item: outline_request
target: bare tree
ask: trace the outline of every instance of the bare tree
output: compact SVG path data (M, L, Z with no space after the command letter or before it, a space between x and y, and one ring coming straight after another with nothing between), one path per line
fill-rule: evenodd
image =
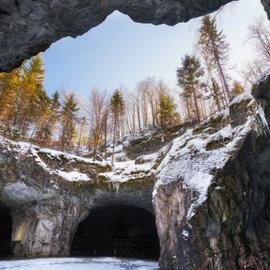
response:
M263 73L267 66L265 62L258 59L256 59L251 62L245 65L241 72L241 75L243 79L244 88L246 88L252 86L256 79Z
M93 149L93 158L95 159L97 154L97 150L102 144L102 140L104 128L104 124L106 127L108 115L107 117L108 112L106 110L107 106L106 101L105 94L100 91L96 88L92 88L90 95L90 99L88 112L90 117L90 124L89 143L89 147ZM107 126L106 128L106 133L107 131Z
M259 19L254 23L249 26L249 33L248 38L253 42L255 51L260 60L267 64L268 65L270 61L270 31L269 29L270 25L268 21L264 21L263 19Z

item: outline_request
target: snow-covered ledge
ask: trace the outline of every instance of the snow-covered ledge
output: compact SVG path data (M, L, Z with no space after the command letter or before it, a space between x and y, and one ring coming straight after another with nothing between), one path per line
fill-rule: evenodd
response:
M268 179L262 180L257 171L262 175L267 171L270 154L270 150L266 147L262 153L263 157L257 161L256 158L263 149L262 145L267 143L269 136L268 118L265 114L270 105L269 99L265 102L256 101L249 90L234 99L231 103L229 109L213 116L194 128L190 128L180 136L173 140L171 148L157 169L157 180L153 194L153 201L156 217L157 228L160 240L161 250L160 265L162 269L171 269L184 270L203 269L243 269L248 266L252 269L265 269L269 268L267 252L262 251L259 243L264 237L258 236L262 233L262 228L253 228L249 221L257 223L259 219L257 215L250 214L263 212L263 204L257 201L253 194L260 192L262 200L267 200L267 188L263 191L255 188L261 180L267 185ZM254 86L261 85L262 94L270 96L269 78L265 74ZM266 218L262 213L260 219L266 227L263 230L269 231L270 225L266 226ZM265 246L269 245L267 241L263 240ZM267 85L261 81L269 80ZM250 220L245 220L248 214ZM249 233L245 232L248 227ZM257 235L253 230L257 230Z

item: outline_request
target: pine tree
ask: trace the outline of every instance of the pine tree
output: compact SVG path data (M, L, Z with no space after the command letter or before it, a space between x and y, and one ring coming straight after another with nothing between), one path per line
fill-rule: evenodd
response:
M9 73L1 73L0 76L0 118L2 123L5 127L4 126L5 131L10 128L11 122L14 115L14 106L15 98L18 93L19 86L20 84L20 80L21 68L18 68Z
M66 95L62 107L61 116L60 114L61 124L62 128L60 138L60 146L61 150L69 149L72 145L72 141L75 135L76 129L77 114L79 109L78 106L77 102L73 93Z
M43 102L41 102L43 109L40 111L42 111L42 115L40 118L40 120L37 128L36 137L37 142L43 146L49 146L52 141L56 123L59 115L60 103L60 96L58 92L57 91L51 96L53 97L49 98L45 96L43 98Z
M125 108L123 97L120 91L121 90L115 90L111 98L110 103L111 113L112 117L113 133L113 143L112 162L112 167L114 164L114 157L115 145L117 137L117 132L119 135L119 129L121 122L123 114L124 114Z
M208 15L202 18L202 24L199 30L199 39L198 43L203 57L206 63L208 72L211 79L211 81L214 77L214 70L219 78L224 91L226 96L225 101L228 102L230 95L230 91L228 83L229 76L226 73L226 66L228 59L229 49L229 45L226 41L225 36L222 31L218 31L216 23L215 18L212 18Z
M176 111L176 105L175 105L172 97L168 94L164 93L160 93L159 100L159 121L162 128L166 128L174 126L177 122L179 123L180 118L178 113Z
M30 123L39 120L40 106L40 97L45 96L46 94L43 87L44 79L44 70L41 56L36 56L31 59L29 63L24 64L22 68L23 69L21 78L20 85L18 92L16 96L15 104L16 110L15 114L14 123L20 131L23 136L27 135L28 128Z
M199 122L201 119L199 105L198 100L199 92L201 89L201 84L200 80L204 72L201 66L199 59L198 59L194 56L186 55L182 60L182 67L177 69L177 75L178 85L183 88L183 93L182 95L187 105L187 111L189 112L191 108L190 107L194 105L196 118Z
M213 98L215 102L216 108L217 106L218 111L220 111L222 107L222 100L220 91L220 87L216 80L212 78L210 88L211 93Z

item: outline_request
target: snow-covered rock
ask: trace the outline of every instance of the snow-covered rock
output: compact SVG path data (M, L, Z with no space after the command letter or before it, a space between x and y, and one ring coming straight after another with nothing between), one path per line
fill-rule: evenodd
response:
M129 160L121 162L117 161L113 169L108 161L96 161L92 159L79 157L62 152L49 149L43 149L25 142L15 142L2 137L0 141L0 204L6 205L11 211L13 219L13 230L12 239L13 252L18 256L68 256L71 240L78 225L89 213L94 208L108 204L134 205L153 213L152 200L152 192L154 184L154 175L152 168L155 164L155 156L146 158L148 164L135 164L135 160Z
M230 103L230 108L207 119L198 125L189 123L169 131L147 131L141 137L137 134L126 139L124 147L118 144L113 168L109 157L107 161L97 161L39 147L23 142L15 142L0 137L0 201L10 208L13 218L13 231L12 240L15 254L23 256L68 256L70 242L79 223L95 208L112 204L137 206L155 214L161 250L160 265L162 270L173 269L181 270L206 269L265 269L269 268L270 253L269 193L270 157L269 137L270 101L270 78L266 77L263 81L258 81L252 91L257 101L248 93L237 97Z
M269 117L270 99L264 100L260 99L256 100L248 93L243 93L231 102L229 110L214 116L194 128L190 128L180 136L173 140L171 148L157 169L157 180L153 194L153 202L156 216L156 220L161 246L160 264L162 269L192 270L197 269L268 269L270 256L268 251L270 239L266 236L270 231L270 224L264 211L268 208L270 176L269 164L270 160L269 137ZM270 97L270 80L268 76L265 81L259 81L253 90L260 86L259 95Z

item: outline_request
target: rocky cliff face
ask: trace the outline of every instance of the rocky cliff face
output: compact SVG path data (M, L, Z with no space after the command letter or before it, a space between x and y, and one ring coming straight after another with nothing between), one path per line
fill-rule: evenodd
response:
M72 239L80 222L89 215L92 209L108 205L127 205L142 208L153 214L152 199L152 193L154 182L154 177L150 170L155 164L154 160L149 161L147 168L143 165L135 165L135 161L120 162L113 172L109 162L104 161L100 162L46 149L41 149L28 143L16 142L1 138L0 147L0 204L7 206L11 211L13 223L12 238L13 253L17 256L29 257L52 256L68 256Z
M267 12L268 18L270 18L270 1L268 0L261 0L262 3L264 7L266 12Z
M160 265L162 270L178 270L217 269L226 270L253 269L259 270L269 269L270 253L269 239L270 225L269 203L270 171L269 164L270 160L269 133L268 123L270 114L270 77L266 74L255 84L252 97L250 93L241 94L232 101L228 110L215 115L198 125L181 126L171 131L170 140L165 140L156 132L145 133L141 139L137 136L130 138L123 148L129 150L130 159L119 144L117 148L115 167L113 169L107 161L97 161L47 149L20 142L15 142L2 138L0 142L0 202L10 209L13 222L12 242L13 250L16 256L68 256L72 239L80 222L94 210L111 205L132 206L145 209L149 213L155 214L157 230L160 242ZM144 147L146 141L150 142L151 147Z
M231 104L229 114L216 116L192 130L187 130L185 134L174 140L172 147L158 169L157 176L158 180L154 191L153 200L161 246L160 264L162 269L177 269L181 270L206 269L255 269L269 269L270 254L268 237L270 228L269 211L269 161L270 157L269 140L269 128L261 106L265 108L266 116L269 116L269 100L270 78L257 82L253 90L254 95L258 100L259 104L250 96L245 94L235 99Z
M128 15L136 22L159 24L165 23L171 25L197 17L216 10L221 6L233 0L191 0L187 1L183 0L96 0L52 0L54 1L40 0L36 1L32 0L0 0L0 22L1 26L0 33L0 71L7 71L17 66L24 60L48 48L54 42L63 37L69 36L75 37L86 32L104 21L109 14L116 10Z

